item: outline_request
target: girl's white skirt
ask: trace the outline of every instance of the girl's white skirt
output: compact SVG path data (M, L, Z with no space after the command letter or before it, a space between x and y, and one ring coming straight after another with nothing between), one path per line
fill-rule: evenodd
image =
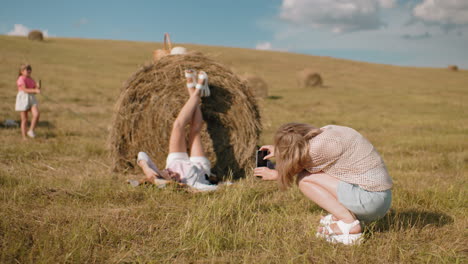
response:
M19 91L17 95L16 100L15 111L26 111L30 110L33 105L38 105L38 103L34 94L29 94L23 91Z

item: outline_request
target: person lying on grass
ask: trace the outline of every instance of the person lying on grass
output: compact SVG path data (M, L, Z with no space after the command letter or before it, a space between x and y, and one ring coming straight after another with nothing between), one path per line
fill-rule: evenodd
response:
M189 98L182 108L173 124L172 130L169 143L169 154L166 161L166 169L160 171L145 152L138 152L137 163L143 171L146 177L140 181L132 180L127 181L133 186L137 186L143 183L149 183L159 185L163 185L169 182L175 182L181 185L186 185L200 191L212 191L217 189L218 185L212 185L207 179L210 174L211 166L210 162L205 156L200 133L202 127L203 121L200 104L201 104L201 96L205 97L210 96L207 73L200 71L196 81L197 73L193 70L186 70L185 73ZM190 124L190 135L186 143L185 127ZM190 148L190 158L187 152L187 143Z
M283 189L287 188L295 181L303 194L330 214L321 218L316 235L330 242L348 244L360 243L362 239L362 230L361 221L367 222L376 220L384 216L390 208L392 199L392 180L380 155L370 142L354 129L348 127L333 125L317 128L309 124L295 123L289 123L280 127L275 134L274 141L275 145L263 146L259 149L270 151L264 159L276 158L276 171L265 167L254 168L255 176L261 177L265 180L278 180Z

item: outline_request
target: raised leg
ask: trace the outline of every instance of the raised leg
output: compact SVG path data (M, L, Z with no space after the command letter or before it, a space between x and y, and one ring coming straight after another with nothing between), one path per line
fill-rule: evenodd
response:
M200 133L202 128L203 123L203 119L200 106L198 106L193 116L189 138L190 154L190 156L195 157L200 157L205 156L205 155Z
M193 115L200 103L200 90L196 89L190 96L188 100L182 108L179 114L174 122L170 138L169 145L169 153L178 152L187 152L187 146L185 140L185 127L191 122Z

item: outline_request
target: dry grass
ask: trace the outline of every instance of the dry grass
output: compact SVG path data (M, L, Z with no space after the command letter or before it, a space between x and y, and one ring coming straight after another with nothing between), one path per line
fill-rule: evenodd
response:
M369 138L384 157L395 182L393 209L388 216L367 229L368 242L358 247L335 246L316 239L313 231L322 212L317 206L303 198L297 189L279 193L274 183L259 182L248 174L245 179L215 193L195 195L172 189L132 188L122 183L129 175L109 173L110 161L106 147L107 130L121 86L139 64L150 59L156 45L152 43L120 42L99 40L49 39L44 42L33 43L24 38L0 36L0 89L0 121L19 118L13 110L17 67L26 60L32 64L34 78L43 80L44 94L39 96L42 119L36 140L22 143L18 129L0 129L0 263L107 263L140 262L214 263L219 262L274 263L462 263L467 261L466 232L467 228L468 114L468 73L462 69L455 75L445 69L404 68L301 55L226 48L185 46L208 53L220 61L244 72L258 72L268 80L270 97L261 103L264 130L260 143L269 143L275 128L287 121L309 122L316 125L337 124L352 126ZM306 67L318 68L329 89L309 89L296 87L295 73Z

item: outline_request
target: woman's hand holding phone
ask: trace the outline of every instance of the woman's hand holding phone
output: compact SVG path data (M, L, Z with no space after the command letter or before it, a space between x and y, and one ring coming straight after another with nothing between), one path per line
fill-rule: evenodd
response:
M256 177L260 177L264 180L277 180L278 178L278 173L276 170L270 169L266 167L258 167L254 169L254 174Z
M272 145L265 145L259 148L261 149L258 150L266 150L268 151L268 155L263 158L266 160L274 157L274 153L275 147Z

